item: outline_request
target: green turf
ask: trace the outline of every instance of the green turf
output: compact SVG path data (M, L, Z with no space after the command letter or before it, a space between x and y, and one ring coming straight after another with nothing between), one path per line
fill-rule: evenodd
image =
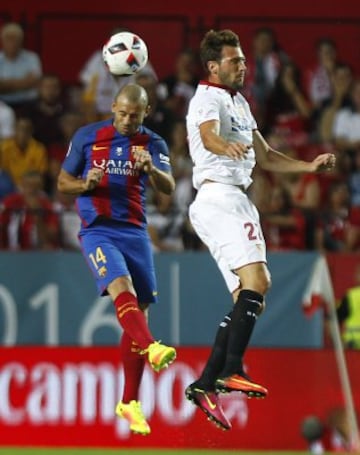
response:
M114 454L121 455L185 455L308 455L310 452L292 451L247 451L241 452L237 450L218 450L196 449L183 450L179 449L167 450L159 449L149 449L135 450L131 448L123 449L81 449L65 448L61 449L43 448L45 449L35 448L30 449L24 448L0 448L0 454L3 455L110 455Z

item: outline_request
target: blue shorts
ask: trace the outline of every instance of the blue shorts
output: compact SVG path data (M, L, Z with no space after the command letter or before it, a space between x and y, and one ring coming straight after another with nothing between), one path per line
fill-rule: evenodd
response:
M95 278L98 290L101 295L106 295L108 286L114 279L124 276L130 276L132 280L137 296L139 303L156 303L157 289L155 272L152 249L150 239L147 230L137 227L111 221L105 222L98 222L80 231L80 237L82 252Z

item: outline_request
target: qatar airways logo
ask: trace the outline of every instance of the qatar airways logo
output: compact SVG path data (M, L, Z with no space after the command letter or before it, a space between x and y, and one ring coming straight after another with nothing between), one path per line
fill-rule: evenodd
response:
M139 171L136 167L136 163L129 160L99 159L93 159L93 166L97 168L102 169L106 174L110 174L132 176L139 176Z
M4 363L0 370L0 421L3 426L20 427L24 425L42 426L57 425L64 427L77 426L81 438L81 428L89 432L88 426L95 426L98 432L101 426L113 426L115 438L124 440L130 437L128 422L115 416L115 408L123 389L123 367L108 362L94 363L87 361L77 363L67 362L60 365L49 361L35 363L29 366L18 361ZM150 420L155 413L157 418L173 427L191 426L196 412L196 407L185 398L184 391L187 385L195 380L198 375L190 365L179 361L160 373L155 373L149 366L145 369L139 395L145 416ZM235 399L229 395L221 397L226 416L239 428L245 427L249 417L247 398L240 395Z

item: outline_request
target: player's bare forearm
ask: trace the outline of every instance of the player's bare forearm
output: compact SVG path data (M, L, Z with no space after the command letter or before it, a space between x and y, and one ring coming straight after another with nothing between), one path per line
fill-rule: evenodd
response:
M305 161L299 160L294 159L284 154L273 149L269 148L266 154L266 159L258 161L261 168L267 171L285 173L296 173L313 172L311 167L311 163Z
M163 193L168 195L172 194L175 189L175 181L172 175L160 170L153 165L151 172L148 172L151 185L157 190Z
M63 169L61 169L57 182L57 187L60 192L67 194L78 195L87 191L93 190L99 183L103 175L103 171L99 169L94 168L89 171L86 179L79 178L75 177L68 173Z
M332 169L335 165L335 155L328 153L318 155L314 160L310 162L294 159L270 147L258 130L253 132L253 139L257 162L261 168L267 171L285 173L310 173L319 172Z
M230 142L221 137L220 134L219 121L209 121L200 125L200 131L201 139L205 148L212 153L219 155L223 155L235 160L241 159L245 157L250 147L252 147L252 144L246 144L239 142Z

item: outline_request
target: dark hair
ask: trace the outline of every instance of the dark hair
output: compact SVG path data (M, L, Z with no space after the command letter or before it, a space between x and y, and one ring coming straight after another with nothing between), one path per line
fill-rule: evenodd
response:
M324 45L331 47L335 50L337 47L336 43L332 38L328 37L321 37L317 40L316 45L316 47L319 48Z
M240 43L238 35L228 29L217 31L211 30L206 33L200 45L200 56L202 64L205 70L207 70L207 63L210 61L220 61L222 56L222 50L224 46L240 47Z

